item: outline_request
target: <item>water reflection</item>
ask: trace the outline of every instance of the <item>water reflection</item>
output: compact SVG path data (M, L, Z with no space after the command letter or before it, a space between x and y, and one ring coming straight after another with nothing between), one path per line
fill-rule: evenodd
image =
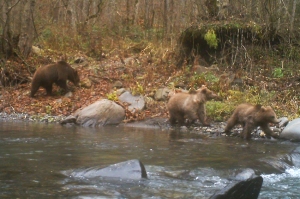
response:
M143 129L119 127L91 128L85 128L73 126L65 127L54 124L42 124L18 122L0 122L0 197L15 198L97 198L101 197L126 198L207 198L217 190L223 187L228 183L228 179L238 170L248 168L254 169L258 174L263 173L266 181L262 190L262 198L272 196L275 191L272 187L272 182L267 180L269 175L281 176L282 172L272 166L268 160L273 159L277 160L294 149L297 143L266 140L257 140L245 141L238 138L211 137L194 133L154 129ZM131 159L139 159L145 165L149 179L137 182L121 180L115 181L108 181L104 179L81 179L63 175L63 171L83 168L102 167ZM290 195L294 194L293 188L296 187L295 177L286 174L278 184L282 183L283 189L285 184L289 185Z

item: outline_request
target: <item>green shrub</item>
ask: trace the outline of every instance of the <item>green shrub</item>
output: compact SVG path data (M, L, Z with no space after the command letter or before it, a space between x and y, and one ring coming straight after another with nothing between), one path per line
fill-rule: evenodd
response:
M273 77L278 78L282 78L284 75L282 69L283 68L278 68L280 67L276 68L275 68L272 73L273 75Z
M115 91L111 92L113 93L109 93L106 95L108 100L114 101L118 101L118 99L117 92Z
M233 110L234 110L235 106L232 104L227 103L229 102L213 101L208 101L206 104L206 108L207 116L211 118L215 121L225 121L231 115Z
M210 29L211 30L208 30L206 34L205 33L204 38L209 46L212 48L216 49L218 46L218 40L214 30Z
M144 90L143 86L138 82L136 82L136 86L135 87L131 87L131 91L132 95L143 95L145 93Z

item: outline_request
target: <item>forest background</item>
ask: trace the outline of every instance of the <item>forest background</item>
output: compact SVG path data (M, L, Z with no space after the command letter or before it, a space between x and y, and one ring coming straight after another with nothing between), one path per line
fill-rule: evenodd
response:
M26 113L30 115L59 115L66 116L100 98L107 98L117 101L117 97L111 86L118 80L134 94L143 94L147 99L147 107L145 111L133 114L127 112L127 120L138 120L146 117L167 116L165 101L154 101L153 97L156 90L160 87L194 89L204 84L221 96L223 100L206 104L209 119L222 121L229 117L236 104L244 102L273 106L277 115L292 118L299 117L299 70L300 50L299 46L300 20L300 3L295 0L132 0L0 0L1 32L1 99L0 110L6 113ZM35 70L39 67L59 60L62 56L80 72L81 84L80 88L73 87L73 96L63 96L60 90L56 88L53 96L46 96L42 88L34 99L29 97L31 79Z

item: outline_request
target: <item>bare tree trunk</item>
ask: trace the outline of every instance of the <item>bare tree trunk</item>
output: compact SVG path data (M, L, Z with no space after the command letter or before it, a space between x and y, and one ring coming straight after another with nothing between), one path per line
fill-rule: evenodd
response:
M145 5L144 20L144 26L146 30L148 30L150 26L149 23L150 25L149 19L150 13L149 15L150 10L149 1L147 0L145 0Z
M169 7L170 7L169 12L169 22L168 27L169 25L168 29L168 32L172 34L173 33L174 23L174 0L170 0Z
M163 15L163 33L164 35L163 34L164 38L166 34L167 34L168 30L168 0L164 0L164 4L163 6L164 10Z
M71 29L73 32L74 34L76 31L76 6L75 2L76 4L75 0L72 0L68 2L67 11L67 20L68 24L70 24Z
M13 53L14 49L16 49L18 44L19 35L13 35L11 20L12 13L11 15L12 10L20 1L20 0L13 2L9 0L7 0L4 2L3 9L3 13L5 13L3 17L3 23L2 30L3 28L2 46L2 50L5 55L6 55L6 59L10 57Z
M129 31L129 20L130 6L129 0L126 0L126 20L125 18L126 26L126 31Z
M296 8L297 0L294 0L293 3L292 12L290 22L290 38L293 33L294 28L295 14Z
M138 25L139 23L139 15L140 5L140 1L139 0L135 0L135 7L134 11L135 9L134 20L133 18L134 24Z
M33 41L35 37L34 25L33 20L33 13L35 5L35 0L5 0L3 7L3 11L5 14L3 20L3 28L2 49L3 53L7 56L5 57L8 58L15 53L16 54L21 53L25 58L29 55Z
M31 49L35 36L35 31L34 24L33 13L35 5L35 0L27 0L29 1L25 1L24 0L25 4L23 8L23 12L22 17L23 19L21 28L19 41L18 46L22 55L25 57L27 57L31 51Z

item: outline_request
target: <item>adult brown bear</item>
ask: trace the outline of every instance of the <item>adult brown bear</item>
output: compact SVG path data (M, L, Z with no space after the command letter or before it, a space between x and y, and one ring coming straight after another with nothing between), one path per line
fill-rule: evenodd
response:
M66 82L67 80L71 81L74 85L78 86L78 85L80 81L79 77L78 72L74 69L67 63L64 61L59 61L59 62L41 67L37 69L33 77L31 88L31 92L30 96L33 97L39 88L40 86L46 89L47 95L51 95L52 93L52 87L53 83L54 83L66 91L68 91L67 83Z
M269 137L271 136L276 138L279 136L273 132L269 127L269 123L279 123L279 119L278 121L276 114L270 106L253 105L246 103L244 103L237 106L232 115L228 120L227 122L227 126L225 128L225 132L228 136L230 133L230 131L235 125L240 124L244 127L243 128L241 135L244 139L250 139L251 137L251 133L256 127L260 126L264 133Z
M191 123L195 122L198 118L201 121L204 126L208 126L210 125L206 120L206 114L205 105L206 101L213 99L220 99L219 96L210 90L205 86L202 86L201 88L196 91L188 93L181 92L173 95L170 98L167 105L167 110L168 108L170 118L169 120L172 125L174 125L177 121L179 125L183 125L186 119Z

